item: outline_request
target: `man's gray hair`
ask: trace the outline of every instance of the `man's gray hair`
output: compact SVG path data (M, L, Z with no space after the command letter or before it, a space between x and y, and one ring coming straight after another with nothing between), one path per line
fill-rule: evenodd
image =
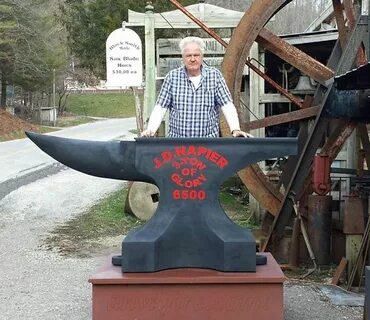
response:
M204 54L205 46L205 44L202 38L189 36L184 38L180 41L179 45L181 52L181 54L183 54L185 48L188 44L193 43L197 44L202 54Z

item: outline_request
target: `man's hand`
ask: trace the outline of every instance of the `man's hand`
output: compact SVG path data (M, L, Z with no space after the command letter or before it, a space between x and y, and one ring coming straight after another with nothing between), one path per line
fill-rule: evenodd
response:
M155 135L156 134L152 131L150 130L144 130L143 132L142 130L141 137L154 137Z
M232 136L235 137L245 137L247 138L252 137L254 136L250 134L240 130L233 130L232 132Z

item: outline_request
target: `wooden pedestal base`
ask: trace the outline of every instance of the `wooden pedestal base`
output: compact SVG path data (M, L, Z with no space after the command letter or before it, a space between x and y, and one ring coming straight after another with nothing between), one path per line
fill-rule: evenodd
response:
M257 267L257 273L225 273L211 270L199 269L175 269L151 273L122 273L121 268L108 264L92 277L89 281L92 285L93 293L93 320L202 320L208 319L215 320L280 320L284 320L283 303L283 286L284 276L279 266L270 254L266 252L267 260L267 265Z

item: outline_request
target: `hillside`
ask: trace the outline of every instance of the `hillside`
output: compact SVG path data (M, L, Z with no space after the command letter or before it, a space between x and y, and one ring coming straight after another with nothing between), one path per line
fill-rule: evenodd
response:
M36 126L29 123L17 117L10 114L10 113L3 110L0 110L0 136L6 136L11 135L18 132L30 130L33 131L37 131L38 129Z

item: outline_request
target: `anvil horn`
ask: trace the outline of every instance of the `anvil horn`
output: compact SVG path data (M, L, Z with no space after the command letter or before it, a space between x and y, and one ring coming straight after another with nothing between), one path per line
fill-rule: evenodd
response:
M67 166L78 171L91 175L101 177L122 180L127 180L149 182L154 183L151 178L137 171L135 167L135 145L134 141L92 141L64 138L38 134L31 132L26 132L26 134L39 148L52 157Z

